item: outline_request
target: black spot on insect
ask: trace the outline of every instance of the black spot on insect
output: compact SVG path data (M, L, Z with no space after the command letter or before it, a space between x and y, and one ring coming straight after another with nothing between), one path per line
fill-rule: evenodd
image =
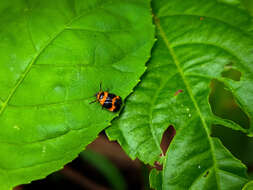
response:
M100 89L98 93L96 93L96 100L95 100L90 103L99 102L101 104L102 108L106 108L108 110L112 112L116 112L120 110L122 104L122 100L121 97L109 92L105 91L102 90L101 83L100 84Z

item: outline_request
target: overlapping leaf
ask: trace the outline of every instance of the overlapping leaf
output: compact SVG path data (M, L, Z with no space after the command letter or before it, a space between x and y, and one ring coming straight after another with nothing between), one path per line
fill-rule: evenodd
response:
M136 84L140 75L144 72L147 59L154 40L154 29L151 16L149 2L144 0L137 1L99 0L73 1L63 0L40 0L24 1L20 0L10 1L0 1L0 95L1 99L0 103L0 189L5 190L22 183L27 183L35 179L41 178L60 168L66 163L74 159L81 150L96 137L99 132L109 124L110 120L117 115L104 110L97 104L88 104L95 98L91 98L99 89L99 85L101 81L104 88L125 98Z
M253 181L248 182L245 186L244 186L242 190L253 190Z
M152 164L158 160L162 161L159 156L162 152L160 148L160 142L164 131L170 124L176 128L176 134L169 148L165 159L163 172L159 175L152 171L151 184L159 186L163 189L230 189L240 189L247 181L245 167L226 150L219 140L211 137L211 124L220 124L252 135L253 131L252 121L249 129L244 129L235 122L217 117L213 115L208 100L211 81L215 79L224 83L234 96L241 108L251 120L253 113L253 40L250 30L252 28L251 17L246 11L217 1L195 0L190 1L178 0L153 0L153 7L158 40L152 52L152 57L142 81L127 101L126 106L120 118L116 120L112 127L107 130L107 134L111 139L118 140L127 153L133 158L137 157L143 161ZM236 81L223 77L222 73L226 68L239 70L242 75L240 81ZM159 179L163 182L153 181Z

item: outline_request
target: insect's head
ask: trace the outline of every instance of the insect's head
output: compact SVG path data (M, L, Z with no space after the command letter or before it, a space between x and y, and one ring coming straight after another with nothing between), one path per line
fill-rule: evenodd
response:
M95 95L97 100L99 100L103 98L104 94L101 90L100 92L96 93L96 95Z
M99 100L100 92L97 93L93 96L95 96L97 100Z

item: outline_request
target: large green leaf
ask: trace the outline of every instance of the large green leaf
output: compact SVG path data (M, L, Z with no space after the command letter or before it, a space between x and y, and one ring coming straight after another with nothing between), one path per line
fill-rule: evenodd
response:
M157 176L152 171L151 180L163 179L161 188L174 190L189 189L240 189L247 180L245 173L245 166L231 155L217 138L211 138L211 124L221 124L236 130L252 135L253 131L253 122L249 129L244 129L235 122L215 116L212 112L208 100L211 81L215 79L224 83L234 96L241 108L251 120L253 113L253 37L249 31L252 26L251 17L246 11L214 0L193 0L189 1L181 0L153 0L154 18L157 29L157 42L153 50L151 60L141 82L127 101L125 108L120 118L115 120L112 126L106 131L111 140L118 140L124 149L133 159L137 157L147 163L152 164L156 161L162 162L164 158L160 158L161 151L160 144L163 133L170 124L176 128L176 134L167 152L162 173ZM223 77L222 72L226 68L239 70L242 74L240 81L236 81ZM152 181L152 185L161 183Z
M60 168L66 163L74 159L80 151L84 149L86 145L96 138L97 134L108 125L117 114L101 109L100 104L88 104L94 99L93 95L98 91L100 81L105 89L109 88L111 92L118 94L124 99L138 82L145 69L145 63L149 57L149 53L154 41L154 31L149 2L145 0L121 0L52 0L17 0L13 1L3 0L0 3L0 95L1 99L0 110L0 189L4 190L23 183L27 183L32 180L41 178Z

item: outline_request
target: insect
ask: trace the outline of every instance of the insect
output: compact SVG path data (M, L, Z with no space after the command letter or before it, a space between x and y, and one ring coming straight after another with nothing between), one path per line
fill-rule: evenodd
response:
M101 104L102 108L106 108L108 110L112 112L116 112L119 111L122 104L122 100L121 97L114 94L110 93L106 91L103 91L101 87L101 82L100 84L100 88L99 92L95 94L96 98L97 99L91 102L92 103L97 102L97 101Z

